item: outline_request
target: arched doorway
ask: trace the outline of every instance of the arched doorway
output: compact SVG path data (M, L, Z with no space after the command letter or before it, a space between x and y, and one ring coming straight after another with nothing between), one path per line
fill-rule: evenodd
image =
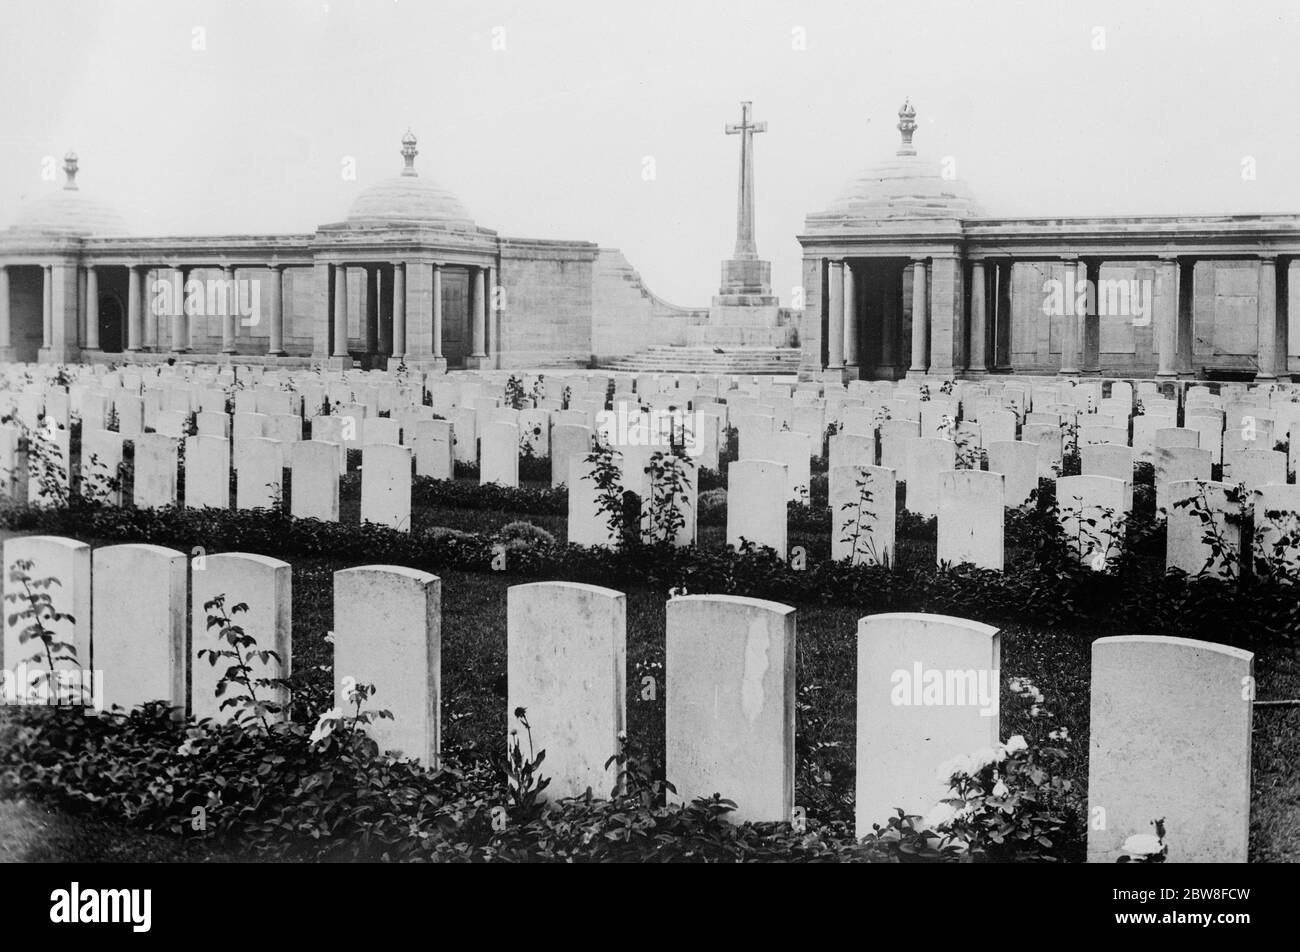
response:
M123 348L123 307L116 295L104 294L99 296L98 311L97 315L99 335L100 351L120 354Z

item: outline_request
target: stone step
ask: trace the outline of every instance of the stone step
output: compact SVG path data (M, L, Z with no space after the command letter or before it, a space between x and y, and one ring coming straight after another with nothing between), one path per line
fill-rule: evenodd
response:
M722 353L716 353L712 348L656 346L636 354L626 356L603 364L603 369L638 372L652 371L712 374L742 373L755 374L773 373L786 374L797 372L801 354L800 348L784 347L724 348Z

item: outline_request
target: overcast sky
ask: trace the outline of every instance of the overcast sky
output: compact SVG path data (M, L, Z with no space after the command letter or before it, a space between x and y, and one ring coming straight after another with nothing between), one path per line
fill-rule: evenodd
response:
M118 207L138 234L306 232L342 217L359 189L400 171L400 137L409 125L420 137L418 171L456 192L478 223L508 236L589 240L622 249L653 290L674 303L703 306L717 290L719 263L733 249L738 138L722 134L747 98L769 131L756 137L757 237L760 255L774 261L774 285L785 303L799 277L798 234L805 214L828 205L854 172L897 149L896 112L907 95L918 109L917 150L937 163L947 155L990 215L1300 212L1300 6L1279 2L980 2L829 0L734 2L358 0L2 0L0 15L0 228L10 224L22 199L59 186L41 180L42 158L79 152L82 188ZM1246 156L1253 157L1257 176L1242 180Z

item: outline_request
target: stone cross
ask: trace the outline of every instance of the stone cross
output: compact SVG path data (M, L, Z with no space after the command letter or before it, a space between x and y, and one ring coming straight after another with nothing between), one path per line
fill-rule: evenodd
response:
M725 126L725 134L741 134L740 175L737 220L737 237L734 258L756 258L757 254L754 231L753 143L752 135L767 131L767 122L751 122L751 101L743 101L742 106L742 119L740 123L730 123Z

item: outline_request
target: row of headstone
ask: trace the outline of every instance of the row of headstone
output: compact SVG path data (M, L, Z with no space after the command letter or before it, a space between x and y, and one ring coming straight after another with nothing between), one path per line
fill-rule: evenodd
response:
M51 668L40 641L22 638L37 619L23 614L31 608L53 641L72 644L76 658L56 656L54 667L59 677L93 671L101 680L101 707L130 709L147 701L162 701L184 713L189 689L195 719L230 720L240 713L215 696L217 683L232 662L215 663L197 653L202 650L230 650L208 618L222 613L204 606L224 595L224 614L258 640L258 651L275 651L279 660L244 654L253 679L287 677L291 669L291 565L280 560L246 553L199 554L193 558L172 549L142 543L97 547L62 537L26 536L7 539L3 548L5 595L19 598L6 600L2 666L27 685ZM283 704L285 698L280 688L263 690L262 699ZM27 582L15 580L14 572L30 562ZM233 613L236 604L247 604L247 612ZM52 587L41 584L48 579L58 580Z
M1249 652L1177 637L1100 638L1093 646L1089 811L1089 860L1112 862L1126 839L1161 816L1172 834L1170 861L1245 861L1249 826L1253 656ZM666 616L665 685L666 773L682 803L719 793L736 801L735 821L788 821L795 817L796 611L788 605L736 596L698 595L669 599ZM918 815L951 794L935 769L950 757L999 744L1000 641L997 629L962 619L926 614L882 614L860 619L857 648L856 830L863 836L899 809ZM546 749L550 797L605 795L617 786L617 768L607 765L626 727L626 596L594 585L546 582L510 587L507 602L507 713L526 708L535 743ZM60 579L60 607L76 614L51 626L75 643L85 664L102 670L104 704L126 707L162 699L183 712L188 674L195 717L230 718L213 693L224 666L185 654L187 556L155 546L123 545L95 550L71 540L28 536L5 543L6 570L23 558ZM394 714L367 727L382 748L436 766L440 747L441 583L437 577L413 569L372 565L338 571L334 583L335 706L351 711L359 684L378 688L373 704ZM192 648L219 647L204 604L222 594L228 614L237 598L250 608L235 621L280 655L280 663L253 661L257 677L285 677L291 669L291 569L286 563L258 556L221 553L193 566ZM10 669L29 649L16 645L22 618L6 624L4 665ZM163 580L144 592L135 583L141 576ZM94 613L85 612L93 584Z

